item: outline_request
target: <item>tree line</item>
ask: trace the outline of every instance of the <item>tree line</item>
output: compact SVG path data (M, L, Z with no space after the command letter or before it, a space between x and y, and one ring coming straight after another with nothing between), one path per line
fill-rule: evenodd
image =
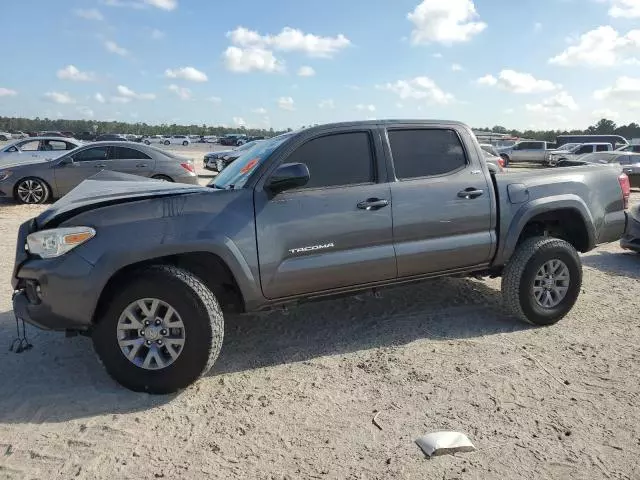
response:
M272 128L266 129L247 128L243 126L232 128L220 126L199 125L195 124L188 125L168 124L151 125L143 122L134 123L113 121L75 120L40 118L33 119L18 117L8 117L0 116L0 131L15 132L63 131L78 134L82 132L89 132L95 134L104 134L109 133L143 135L201 135L206 136L211 135L220 136L230 133L244 133L250 136L275 136L285 131L277 131Z
M17 117L6 117L0 116L0 131L11 131L35 132L48 130L57 131L68 131L76 133L89 132L97 134L114 133L144 135L213 135L220 136L230 133L244 133L250 136L274 136L292 129L283 130L247 128L243 126L233 128L221 126L164 124L152 125L141 122L133 123L113 121L74 120L39 118L32 119ZM553 130L541 131L508 129L502 126L479 129L499 133L504 133L523 138L553 142L558 135L611 134L617 134L629 139L640 138L640 125L633 122L627 125L618 125L612 120L603 118L593 125L584 130Z
M554 142L559 135L620 135L629 140L636 138L640 138L640 125L634 122L628 124L619 126L612 120L603 118L583 131L579 129L571 130L551 130L541 131L527 130L523 131L515 130L510 130L501 126L495 126L491 128L485 128L481 130L507 134L522 138Z

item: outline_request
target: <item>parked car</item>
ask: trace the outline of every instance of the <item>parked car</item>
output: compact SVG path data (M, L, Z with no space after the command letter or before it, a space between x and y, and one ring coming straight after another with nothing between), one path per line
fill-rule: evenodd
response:
M221 172L225 165L223 158L227 155L238 153L242 153L253 147L255 143L247 143L243 145L234 149L232 149L214 152L210 152L204 155L203 164L204 168L216 171Z
M620 244L623 249L632 250L640 254L640 204L637 204L629 210L627 217L627 223L625 232L620 242Z
M13 131L11 132L10 132L12 136L12 139L23 139L28 137L28 134L24 132L20 131Z
M41 131L38 136L43 137L66 137L62 132L58 131Z
M574 147L567 151L557 150L547 156L545 163L550 166L555 166L559 161L566 160L575 160L586 154L597 152L604 152L613 151L613 146L609 143L585 143Z
M248 137L244 134L228 134L220 138L219 143L226 146L240 146L248 142Z
M162 144L164 141L164 137L160 135L150 135L152 136L147 136L142 138L142 143L147 144L145 145L158 144Z
M238 158L253 148L258 145L265 140L255 140L244 144L242 146L235 149L227 152L220 156L216 159L215 168L216 171L221 172L225 168L226 168Z
M640 153L640 144L632 144L624 146L623 146L616 149L616 151L628 152L635 153Z
M617 145L623 146L629 143L623 136L617 135L597 135L563 135L557 136L556 140L557 144L560 148L567 143L578 143L582 144L589 143L609 143L614 146Z
M127 138L122 135L118 134L103 134L98 136L97 136L95 140L96 142L109 141L128 141Z
M35 204L62 197L71 191L84 180L102 170L110 170L137 175L154 179L191 184L197 184L197 177L192 160L178 155L155 148L129 142L98 142L82 146L57 158L33 158L28 161L0 160L0 197L12 197L20 203Z
M179 144L184 146L188 146L191 142L190 138L188 136L184 135L175 135L169 138L170 145L171 144ZM167 145L166 141L165 140L165 145Z
M213 135L211 136L204 136L204 141L207 143L217 143L219 142L219 138L217 136Z
M480 146L483 151L487 165L492 174L499 173L504 171L504 158L500 157L497 151L493 145L487 144L480 144Z
M616 151L603 152L587 154L574 159L562 159L557 162L557 167L573 166L577 166L596 163L621 167L622 171L629 177L630 186L633 188L640 188L640 154Z
M208 187L154 182L112 172L102 172L84 183L19 229L12 281L14 315L40 328L88 334L102 363L114 379L132 390L154 393L170 393L193 383L213 366L222 346L225 314L250 312L363 290L448 275L501 275L505 307L515 316L537 325L554 325L571 310L581 292L582 268L578 251L587 252L597 244L620 240L625 228L626 175L601 165L562 170L525 172L491 176L471 129L458 122L380 120L316 126L276 137L253 148L217 176Z
M81 132L75 135L75 138L79 140L86 141L95 141L96 137L96 135L90 132L86 131L85 132Z
M13 138L11 133L7 132L4 132L0 131L0 141L8 141L12 139Z
M506 168L512 162L522 162L543 163L545 159L548 148L547 142L543 141L537 141L528 140L524 141L520 141L509 147L497 148L499 155L503 158Z
M64 154L84 144L84 143L78 140L70 138L54 137L34 137L13 142L0 148L0 164L8 162L27 162L34 158L55 158Z

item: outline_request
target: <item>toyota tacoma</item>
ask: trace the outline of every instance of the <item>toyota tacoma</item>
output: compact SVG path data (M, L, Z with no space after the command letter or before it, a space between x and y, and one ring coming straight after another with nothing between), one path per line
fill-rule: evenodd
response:
M492 175L470 128L458 122L393 120L330 124L288 133L255 145L206 186L173 184L107 171L88 179L35 218L20 226L12 285L15 317L42 328L90 335L98 355L110 375L129 390L168 393L188 386L212 367L222 347L225 314L250 312L347 293L447 275L502 276L502 296L513 316L537 325L552 325L569 313L580 293L583 272L578 252L587 252L600 243L618 241L624 232L629 188L625 174L600 165Z

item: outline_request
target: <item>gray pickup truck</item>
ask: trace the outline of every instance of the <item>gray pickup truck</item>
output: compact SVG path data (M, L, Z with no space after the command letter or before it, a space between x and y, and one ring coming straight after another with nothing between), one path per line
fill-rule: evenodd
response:
M159 393L172 392L189 385L212 367L222 347L224 314L250 312L346 293L448 275L501 276L504 302L514 316L538 325L553 325L571 310L580 292L583 271L577 251L586 252L598 244L619 240L625 230L625 198L618 170L597 165L553 170L491 175L471 129L457 122L423 121L371 121L318 126L283 135L258 144L217 176L207 187L166 183L108 171L87 180L37 217L20 226L13 279L15 316L41 328L88 334L109 375L129 389Z

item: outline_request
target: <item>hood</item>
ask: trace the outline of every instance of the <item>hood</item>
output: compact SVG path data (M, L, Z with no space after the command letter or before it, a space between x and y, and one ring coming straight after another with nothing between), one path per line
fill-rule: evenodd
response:
M34 157L30 155L25 155L14 153L5 153L0 155L0 169L8 169L12 168L25 166L30 165L41 164L50 162L53 158L49 157Z
M174 183L154 180L143 177L111 171L103 170L81 183L70 192L52 205L35 219L40 229L56 218L58 223L75 214L105 205L130 202L144 199L178 195L205 191L210 192L214 190L202 186Z

